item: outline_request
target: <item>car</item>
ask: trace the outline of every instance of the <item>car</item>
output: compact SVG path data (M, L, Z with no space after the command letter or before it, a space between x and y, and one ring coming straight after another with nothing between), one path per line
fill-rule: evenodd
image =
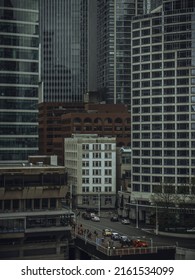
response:
M120 240L120 236L121 237L119 233L115 232L113 232L111 236L111 239L116 241Z
M124 241L128 239L128 236L124 235L121 235L120 238L121 241Z
M83 213L82 216L83 219L87 220L91 220L91 216L87 213Z
M110 219L110 221L115 222L119 221L118 216L112 216Z
M130 224L130 220L128 219L123 219L122 218L121 223L126 225Z
M94 216L95 218L96 214L92 212L89 214L92 219Z
M91 219L91 220L96 222L100 222L100 218L97 216L93 216Z
M105 228L107 229L103 229L102 234L102 235L106 237L110 237L112 234L112 230Z
M133 240L133 246L137 248L140 247L148 247L148 243L147 242L142 240L136 239L137 240Z
M120 237L120 242L122 246L127 245L128 246L132 246L133 244L132 240L129 239L128 236L124 235Z
M195 233L195 227L194 227L190 229L187 229L187 232L191 233Z

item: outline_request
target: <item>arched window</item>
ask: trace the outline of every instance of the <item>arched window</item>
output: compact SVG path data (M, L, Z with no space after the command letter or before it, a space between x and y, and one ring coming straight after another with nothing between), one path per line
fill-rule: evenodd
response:
M105 123L110 124L112 123L112 119L110 118L106 118L104 121Z
M93 121L89 118L85 118L84 121L84 123L91 123Z
M98 118L96 118L95 120L94 118L94 123L101 124L102 124L102 119Z
M122 119L120 118L116 118L115 121L115 123L122 123Z
M81 123L81 119L80 118L76 118L72 121L75 123Z

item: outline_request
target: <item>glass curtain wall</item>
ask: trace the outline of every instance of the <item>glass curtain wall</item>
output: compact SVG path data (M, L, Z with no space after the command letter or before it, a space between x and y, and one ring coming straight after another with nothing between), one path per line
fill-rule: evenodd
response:
M6 1L0 0L0 163L11 162L18 162L27 160L29 155L38 153L38 122L37 118L38 114L38 81L39 45L38 0L8 0Z

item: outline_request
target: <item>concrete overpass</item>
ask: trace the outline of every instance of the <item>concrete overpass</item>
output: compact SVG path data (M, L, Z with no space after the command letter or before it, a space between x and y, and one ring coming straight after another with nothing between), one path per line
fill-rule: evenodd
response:
M74 259L90 259L113 260L118 260L116 259L125 260L141 260L148 259L171 260L175 259L176 246L154 246L151 244L147 247L141 247L137 248L133 247L121 247L121 244L117 243L111 243L109 238L96 238L93 234L90 238L85 234L74 233L74 246L75 254Z

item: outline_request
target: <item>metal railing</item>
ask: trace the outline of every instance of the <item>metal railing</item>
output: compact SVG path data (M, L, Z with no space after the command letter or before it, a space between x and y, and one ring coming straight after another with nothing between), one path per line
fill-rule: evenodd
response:
M137 247L123 247L119 248L119 247L112 245L111 247L108 243L104 243L104 241L101 241L101 238L97 238L95 239L86 237L88 236L76 233L75 234L75 238L77 237L83 240L85 240L85 244L89 243L95 246L97 251L104 253L105 255L112 256L132 255L141 254L154 254L158 252L158 250L165 250L174 249L177 247L175 246L169 246L165 245L159 246Z

